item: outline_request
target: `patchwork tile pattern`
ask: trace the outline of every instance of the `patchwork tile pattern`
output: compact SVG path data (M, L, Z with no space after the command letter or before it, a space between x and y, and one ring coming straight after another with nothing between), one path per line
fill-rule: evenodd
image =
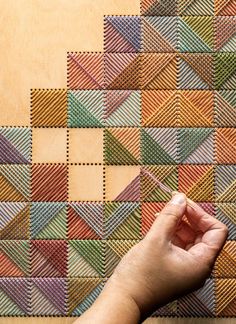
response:
M0 127L0 316L79 316L92 305L123 256L146 235L162 209L170 198L170 194L156 186L155 177L174 191L179 190L195 201L207 212L227 225L229 229L228 240L217 260L211 277L202 288L157 310L152 316L191 317L236 317L236 311L236 153L235 131L236 123L236 6L234 0L141 0L141 16L104 16L104 52L69 52L67 58L67 89L31 89L31 127Z

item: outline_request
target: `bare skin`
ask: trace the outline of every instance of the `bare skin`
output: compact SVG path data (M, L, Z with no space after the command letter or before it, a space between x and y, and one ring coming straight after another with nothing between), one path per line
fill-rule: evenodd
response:
M228 231L226 226L207 213L195 203L186 199L185 194L175 193L170 201L157 217L146 237L136 245L124 256L93 306L78 319L74 324L86 324L91 323L102 324L119 323L135 324L143 320L159 307L203 286L205 281L209 276L215 261L227 238Z

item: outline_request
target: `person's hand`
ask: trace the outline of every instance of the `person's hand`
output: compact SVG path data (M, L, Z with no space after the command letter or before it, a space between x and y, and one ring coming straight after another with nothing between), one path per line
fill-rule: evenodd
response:
M132 248L123 258L108 281L100 298L100 305L107 300L112 304L113 296L116 301L126 304L127 310L133 313L128 315L129 321L106 321L103 323L137 323L140 316L144 318L161 306L183 295L201 287L209 276L217 256L226 241L228 231L226 226L216 219L208 214L197 204L189 200L188 203L185 195L176 193L160 213L145 238ZM96 306L99 310L99 297Z

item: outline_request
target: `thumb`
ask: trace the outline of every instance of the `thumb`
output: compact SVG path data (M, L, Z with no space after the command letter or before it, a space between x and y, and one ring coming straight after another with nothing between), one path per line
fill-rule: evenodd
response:
M148 237L153 236L153 238L160 238L160 236L168 240L172 238L172 236L175 231L178 224L182 218L185 212L187 205L187 200L186 196L182 193L175 193L172 197L172 198L166 205L159 214L147 235L150 236Z

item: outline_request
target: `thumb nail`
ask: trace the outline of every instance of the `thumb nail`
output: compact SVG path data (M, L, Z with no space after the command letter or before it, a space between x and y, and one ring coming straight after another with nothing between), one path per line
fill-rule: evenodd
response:
M173 195L170 201L171 204L176 205L181 205L185 203L186 202L186 198L184 194L180 193L177 193Z

